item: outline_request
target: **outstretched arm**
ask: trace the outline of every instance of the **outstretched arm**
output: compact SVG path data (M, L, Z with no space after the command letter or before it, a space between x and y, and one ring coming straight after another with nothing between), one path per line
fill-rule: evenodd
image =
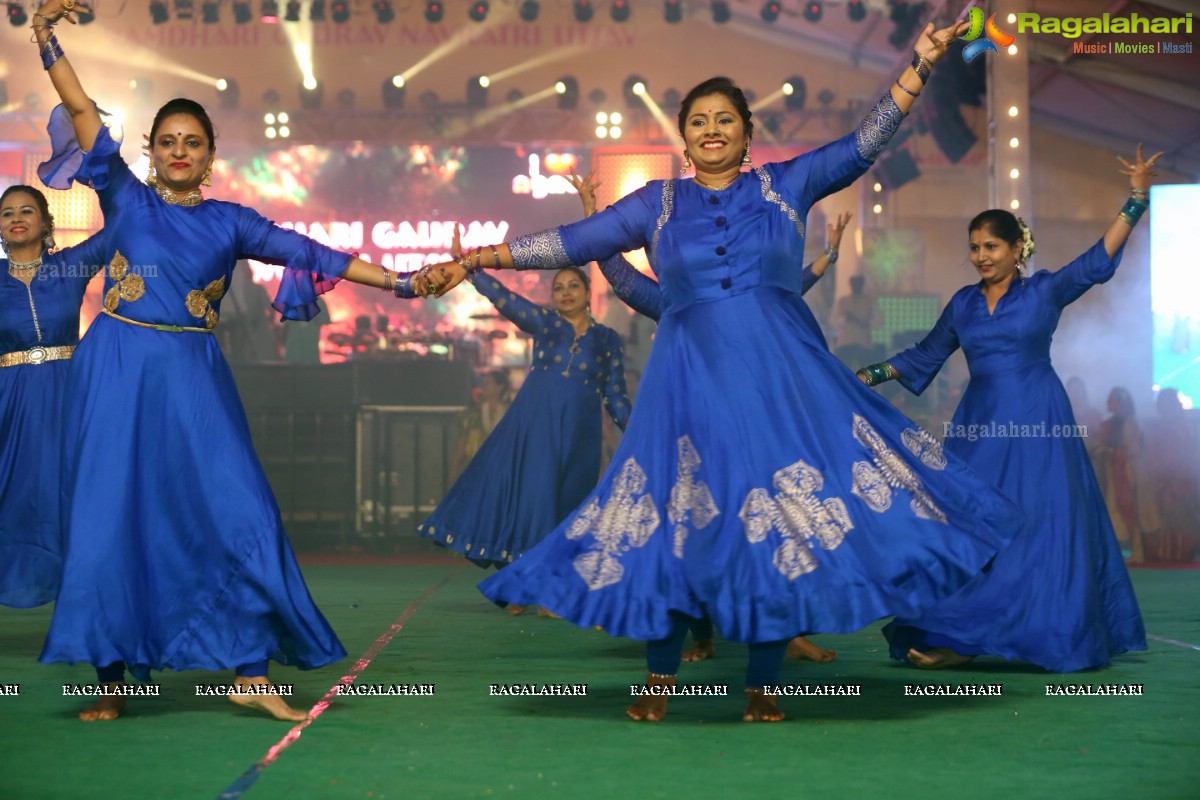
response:
M850 211L839 214L835 221L827 223L827 241L825 252L803 269L801 295L807 293L825 273L829 265L837 261L843 233L853 215Z
M1120 172L1130 177L1130 198L1104 235L1104 243L1105 249L1110 258L1114 257L1126 241L1134 226L1149 205L1149 189L1152 177L1157 174L1153 170L1154 164L1162 154L1161 150L1147 159L1143 158L1142 144L1138 144L1135 160L1131 163L1118 155L1118 159L1124 167Z
M46 0L33 15L33 27L36 41L39 47L43 64L64 107L70 116L80 145L84 151L90 151L102 124L97 108L82 86L75 71L65 55L55 33L56 26L62 19L74 25L73 13L92 13L89 6L70 0Z

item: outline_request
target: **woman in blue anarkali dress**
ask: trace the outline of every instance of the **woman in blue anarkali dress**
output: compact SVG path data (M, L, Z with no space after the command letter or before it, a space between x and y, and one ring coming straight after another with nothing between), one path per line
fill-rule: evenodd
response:
M231 700L292 721L307 716L268 691L267 660L313 669L341 659L346 653L310 596L282 526L280 514L254 449L231 373L212 333L235 262L246 257L286 266L274 306L286 319L305 320L317 313L316 297L344 278L412 297L412 277L389 272L276 226L247 207L204 198L200 190L215 157L214 131L203 108L190 100L173 100L157 112L148 145L155 178L153 187L135 179L48 27L35 26L48 72L62 100L50 123L54 154L41 171L43 182L64 188L74 178L96 189L106 224L104 307L76 351L67 391L76 406L65 431L64 484L67 496L67 550L62 583L41 661L96 664L102 685L121 685L126 667L143 681L151 670L236 670ZM106 696L79 716L86 720L115 719L125 707L119 696ZM67 13L58 0L50 0L37 13L42 20L55 21Z
M0 605L29 608L53 601L58 590L62 571L63 539L60 509L62 431L67 417L77 410L65 391L71 356L79 340L80 307L88 281L99 271L105 248L103 232L76 246L53 251L53 221L44 195L34 187L14 184L0 196L0 233L6 257L0 260L0 464Z
M553 308L544 307L514 293L490 275L481 272L473 277L474 286L504 316L532 337L533 357L531 369L506 414L430 517L417 527L418 532L484 566L503 566L522 556L581 503L600 477L602 402L616 425L624 429L630 409L625 389L622 341L616 332L592 319L588 305L589 281L580 270L568 267L554 276Z
M886 615L915 613L968 582L1020 525L1020 512L896 410L868 391L829 352L801 293L799 263L807 211L818 199L851 183L869 167L921 85L923 63L901 75L901 87L886 95L853 134L791 161L739 172L752 132L745 96L726 79L712 79L690 92L681 109L680 129L697 174L693 180L654 181L585 221L509 242L483 265L553 268L647 246L664 296L662 318L629 426L608 470L580 508L526 556L480 584L486 596L500 603L540 604L577 624L647 641L648 684L673 686L689 618L710 617L728 639L750 643L745 720L781 720L773 699L787 642L800 633L854 631ZM916 46L924 59L937 59L956 31L928 28ZM642 697L628 712L634 719L658 720L665 714L665 696ZM434 270L443 289L465 275L461 264L445 264Z
M933 329L919 344L863 372L897 379L918 395L929 385L946 359L961 346L969 365L970 381L947 432L945 451L959 456L1021 506L1031 521L985 572L957 593L918 615L904 615L885 627L892 656L928 668L960 665L983 653L1029 661L1054 672L1067 672L1105 666L1112 655L1146 648L1143 623L1106 507L1065 389L1050 362L1051 339L1064 308L1096 284L1112 278L1148 187L1153 157L1143 162L1140 147L1136 162L1127 169L1133 184L1133 210L1122 211L1101 240L1065 267L1024 277L1019 272L1033 246L1028 230L1008 210L982 212L969 224L971 259L982 279L956 292Z

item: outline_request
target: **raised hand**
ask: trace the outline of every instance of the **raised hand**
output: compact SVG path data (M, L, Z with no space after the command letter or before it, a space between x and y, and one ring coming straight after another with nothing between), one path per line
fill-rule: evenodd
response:
M935 63L947 50L950 44L957 38L969 30L969 22L964 20L942 29L936 31L933 22L927 24L914 46L915 52L931 64Z
M583 204L585 218L595 213L597 209L597 203L595 191L603 182L593 181L594 175L594 169L583 177L573 174L565 178L577 191Z
M40 6L34 14L34 20L40 19L46 25L51 25L63 19L72 24L76 24L76 20L71 15L77 13L92 14L93 12L90 6L83 3L78 3L73 0L49 0ZM42 27L36 21L33 27Z
M827 223L827 246L834 251L839 251L843 233L852 217L852 212L843 212L838 215L836 219L832 222Z
M1143 158L1143 145L1138 143L1135 159L1132 163L1119 156L1116 156L1124 168L1118 171L1122 174L1129 176L1132 190L1140 192L1147 192L1151 183L1150 179L1158 174L1153 169L1155 162L1163 155L1162 150L1146 159Z

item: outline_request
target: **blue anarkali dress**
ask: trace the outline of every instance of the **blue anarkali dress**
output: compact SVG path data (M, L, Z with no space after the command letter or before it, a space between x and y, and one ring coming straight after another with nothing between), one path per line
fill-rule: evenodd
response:
M509 320L534 338L532 367L508 410L431 516L418 527L417 532L483 565L503 566L515 560L552 530L594 489L600 472L602 436L601 402L617 425L623 429L631 411L625 388L622 342L614 330L595 322L577 338L573 326L551 309L536 304L516 294L488 274L480 273L473 278L474 286Z
M213 335L223 295L237 259L248 258L287 265L275 305L287 318L306 319L316 311L315 298L345 270L350 257L275 226L249 208L210 199L191 206L168 204L129 171L107 129L102 127L76 178L97 190L108 233L104 306L75 353L67 391L75 406L66 429L67 551L62 585L41 661L107 665L124 661L135 676L147 680L149 670L220 670L272 660L309 669L340 660L346 652L310 596L283 528L279 511L254 449L232 375Z
M550 536L509 567L483 581L480 588L492 601L543 606L580 625L599 625L612 635L662 641L676 628L674 614L711 620L734 642L777 642L803 633L853 631L887 615L916 613L966 583L1020 527L1020 512L887 402L876 396L829 353L818 326L800 295L805 216L816 200L850 184L867 169L901 117L889 94L853 134L808 154L744 173L723 191L708 190L692 180L654 181L585 221L509 242L516 265L549 268L607 257L645 246L660 280L663 313L630 423L611 464L594 491Z
M9 274L8 262L0 258L0 365L0 415L0 605L27 608L51 602L57 593L62 572L63 532L60 511L63 427L67 418L78 410L65 391L72 350L79 342L80 308L88 281L99 271L106 253L104 232L79 245L43 255L41 265L29 286Z
M1042 270L1025 279L1015 279L990 313L979 283L962 288L952 297L932 331L919 343L889 360L905 387L918 394L929 385L946 359L961 346L968 363L971 379L954 416L944 445L1019 504L1031 522L996 558L990 569L957 593L919 615L899 618L885 628L894 658L903 659L910 648L946 647L965 655L989 654L1030 661L1050 671L1065 672L1105 666L1113 654L1146 648L1145 633L1136 598L1097 481L1066 392L1050 361L1050 344L1063 309L1097 283L1111 279L1122 254L1109 259L1102 240L1058 272Z

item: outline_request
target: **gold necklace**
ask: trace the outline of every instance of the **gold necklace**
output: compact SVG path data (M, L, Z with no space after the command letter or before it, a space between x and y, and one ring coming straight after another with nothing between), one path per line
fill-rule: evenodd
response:
M722 191L728 188L739 178L741 174L740 172L730 179L724 184L720 186L713 186L701 180L698 176L694 176L693 179L695 181L705 188L715 191Z
M20 262L10 259L9 260L9 268L10 272L16 270L25 270L37 268L42 265L42 256L39 255L38 257L31 261L25 262Z
M181 196L158 181L150 184L162 200L169 204L183 206L195 206L202 202L204 198L202 194L198 189L194 189Z

